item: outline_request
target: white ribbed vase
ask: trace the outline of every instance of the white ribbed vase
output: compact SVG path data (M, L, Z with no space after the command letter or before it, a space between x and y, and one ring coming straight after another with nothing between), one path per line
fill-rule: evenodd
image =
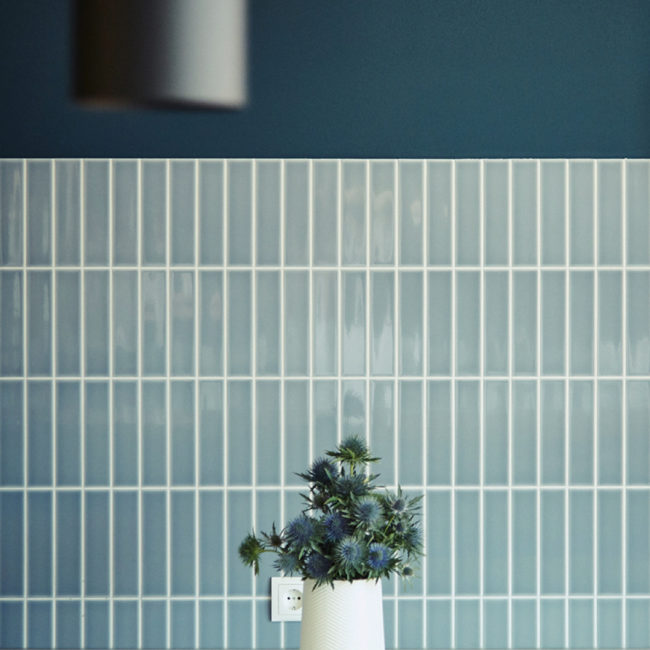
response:
M305 579L303 589L303 599L300 650L385 650L381 582L373 580L334 581L334 589L328 585L323 585L313 589L315 580Z

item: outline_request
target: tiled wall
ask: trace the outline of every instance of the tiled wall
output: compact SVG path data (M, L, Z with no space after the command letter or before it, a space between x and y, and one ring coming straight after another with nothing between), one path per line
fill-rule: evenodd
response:
M299 625L268 622L269 561L258 580L237 561L236 546L250 527L263 528L297 513L299 482L294 474L348 432L365 434L380 457L383 480L426 495L423 519L428 553L411 588L385 584L388 647L648 647L650 638L650 165L647 161L407 161L7 160L0 163L0 645L4 647L297 647Z

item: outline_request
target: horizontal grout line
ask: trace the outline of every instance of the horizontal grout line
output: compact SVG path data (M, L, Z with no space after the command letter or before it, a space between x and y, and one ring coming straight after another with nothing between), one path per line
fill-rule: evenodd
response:
M515 376L501 375L397 375L362 375L358 376L310 375L149 375L95 375L91 376L85 375L16 375L0 376L0 381L21 381L46 382L57 381L64 382L83 381L87 383L106 381L118 382L153 381L232 381L236 382L251 381L259 382L280 381L290 382L311 380L316 381L396 381L430 381L435 382L448 381L465 382L482 380L486 382L507 381L517 382L526 381L590 381L646 381L650 380L650 374L609 375L578 374L568 375L519 375Z

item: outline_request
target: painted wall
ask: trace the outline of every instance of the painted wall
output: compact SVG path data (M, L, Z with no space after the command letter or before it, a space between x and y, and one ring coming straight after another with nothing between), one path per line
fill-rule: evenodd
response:
M397 4L392 0L349 0L305 3L300 0L251 0L251 100L248 109L235 113L153 111L87 111L70 101L70 0L0 0L0 155L22 157L365 157L412 158L512 157L648 157L650 153L650 4L645 0L414 0Z
M388 647L649 647L650 600L650 306L650 163L646 161L498 161L4 160L0 167L0 647L297 647L298 624L271 624L268 615L269 562L258 579L237 560L236 548L247 531L286 521L300 509L296 473L348 432L365 434L379 457L383 480L425 497L423 519L427 555L410 589L386 583L385 618Z

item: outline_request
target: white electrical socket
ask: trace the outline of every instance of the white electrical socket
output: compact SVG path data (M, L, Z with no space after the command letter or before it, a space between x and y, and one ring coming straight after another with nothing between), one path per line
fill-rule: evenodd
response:
M291 577L271 577L271 618L273 622L288 621L300 621L302 614L302 606L303 582L301 578Z

